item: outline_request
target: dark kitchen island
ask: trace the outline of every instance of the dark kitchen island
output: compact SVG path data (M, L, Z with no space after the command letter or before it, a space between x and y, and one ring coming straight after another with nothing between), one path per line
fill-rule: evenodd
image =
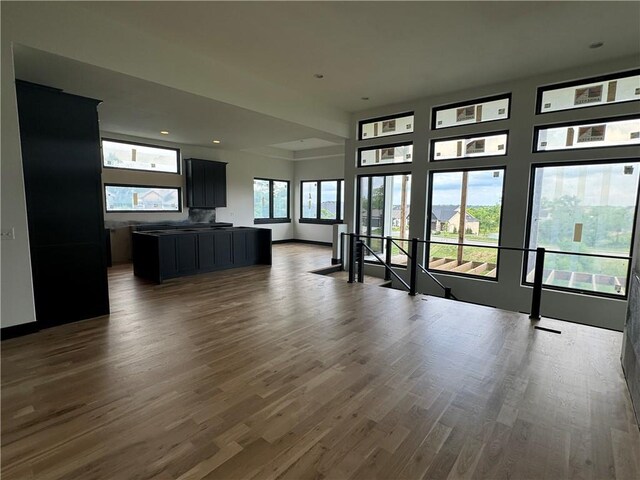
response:
M156 230L132 232L132 256L135 275L160 283L166 279L258 264L271 265L271 230L251 227L214 227L210 228Z

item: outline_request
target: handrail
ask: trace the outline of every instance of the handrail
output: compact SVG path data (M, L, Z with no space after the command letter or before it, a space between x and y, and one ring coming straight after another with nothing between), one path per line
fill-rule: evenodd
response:
M506 250L536 253L537 248L527 248L485 244L478 244L446 242L429 240L416 239L419 243L456 246L463 246L481 248L490 248L500 250ZM600 254L573 252L569 252L545 249L546 253L568 255L613 259L628 260L632 260L631 256ZM359 234L353 234L360 238L364 238L384 240L388 237ZM396 242L411 242L411 239L397 238L393 238L394 243ZM403 249L403 253L408 256L408 254ZM396 243L397 247L402 250L402 248Z
M482 248L490 248L500 250L506 250L528 252L537 252L537 249L514 247L496 245L482 244L477 244L459 243L434 241L418 240L419 242L433 244L455 246L462 246ZM632 257L628 256L615 255L574 252L551 250L545 249L546 253L590 257L614 259L631 260Z
M450 288L445 286L437 279L422 265L416 261L418 257L418 243L428 244L432 243L459 246L479 246L468 244L458 244L446 242L432 242L415 238L410 240L400 239L394 239L389 236L385 237L350 233L349 283L353 283L355 279L356 267L356 257L358 266L357 271L358 281L362 284L364 275L364 247L385 269L385 279L390 280L391 273L403 286L409 290L409 295L414 296L417 292L417 266L444 290L446 298L451 298L458 300L452 293ZM543 284L544 261L546 250L539 246L536 250L514 247L489 246L489 248L528 252L535 251L536 253L531 309L529 317L532 320L540 320L540 307ZM391 247L394 243L411 261L408 265L410 278L408 284L391 268ZM361 238L379 239L387 242L387 262L383 261ZM393 240L411 242L411 254L408 253ZM588 256L599 256L586 254Z
M402 283L402 284L406 289L410 291L411 289L409 285L394 271L393 270L390 265L388 265L384 262L382 260L371 248L364 243L365 242L360 241L362 247L367 249L391 274L395 276L398 281Z
M410 259L411 259L411 257L407 251L405 250L395 241L396 239L391 238L391 242L403 253Z
M452 293L450 288L446 287L430 272L420 263L417 263L417 265L422 271L425 274L434 281L437 285L441 287L445 293L446 298L451 298L455 300L458 300ZM407 251L403 249L393 238L389 237L389 239L400 251L406 255L409 260L412 260L412 258Z
M451 292L451 288L449 287L444 286L434 275L425 268L422 264L418 263L417 265L422 271L425 274L442 288L445 292L445 298L451 298L455 300L459 299Z

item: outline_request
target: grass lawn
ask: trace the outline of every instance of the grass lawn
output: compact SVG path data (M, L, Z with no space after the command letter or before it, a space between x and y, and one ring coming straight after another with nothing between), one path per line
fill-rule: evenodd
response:
M497 249L478 247L464 247L463 254L463 261L472 261L497 264ZM430 250L430 257L449 258L453 259L457 258L458 247L455 246L432 244Z

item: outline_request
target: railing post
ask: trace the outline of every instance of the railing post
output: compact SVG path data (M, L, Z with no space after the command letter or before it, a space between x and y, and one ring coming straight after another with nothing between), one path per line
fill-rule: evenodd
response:
M357 252L358 265L357 274L357 279L358 283L364 283L364 252L363 241L359 240L356 244Z
M348 283L354 283L355 279L356 245L356 235L352 232L349 236L349 258Z
M540 247L536 249L536 258L533 288L532 297L531 312L529 318L532 320L540 320L540 308L542 288L545 254L545 248Z
M411 238L411 251L410 274L410 278L409 287L410 285L409 295L414 296L416 295L417 268L418 260L418 238Z
M445 299L451 299L451 288L449 287L445 287L444 290L444 295Z
M341 231L340 236L340 256L339 258L340 262L341 270L345 271L345 254L344 256L345 240L344 242L345 233Z
M386 240L386 256L385 261L388 266L391 266L392 250L392 237L387 235ZM385 275L384 280L387 281L391 280L391 274L389 270L390 269L385 268Z

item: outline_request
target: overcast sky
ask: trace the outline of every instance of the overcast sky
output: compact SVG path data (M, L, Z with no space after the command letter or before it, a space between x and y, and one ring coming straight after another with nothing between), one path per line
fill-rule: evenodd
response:
M467 205L498 205L501 203L504 172L501 170L487 170L483 171L475 171L469 172L468 178L467 199ZM462 172L440 172L433 175L433 194L432 205L460 205L461 196ZM495 172L499 176L493 176Z
M629 162L623 164L567 166L561 167L545 167L544 170L538 169L536 182L542 181L542 199L551 200L564 196L575 196L579 198L581 205L602 205L627 207L635 205L640 171L640 163ZM633 174L624 174L624 166L629 166L633 168Z

